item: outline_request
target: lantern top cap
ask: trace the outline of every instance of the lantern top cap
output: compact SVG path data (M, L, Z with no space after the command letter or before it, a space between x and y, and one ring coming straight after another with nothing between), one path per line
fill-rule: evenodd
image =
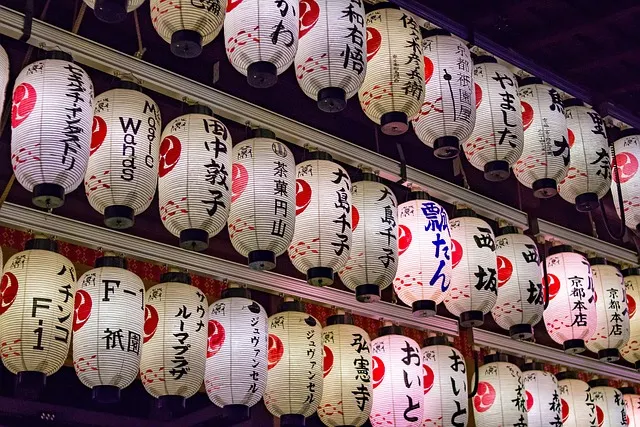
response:
M454 213L453 218L470 217L477 217L477 214L470 208L465 206L463 207L456 207Z
M632 394L636 394L635 392L635 388L631 386L623 386L618 389L623 395Z
M500 353L496 353L492 354L489 354L484 356L484 364L492 363L497 362L508 362L508 357L506 354Z
M572 371L561 371L563 372L559 372L555 375L558 381L569 379L578 379L578 376L576 372Z
M364 181L375 182L380 182L380 177L376 174L370 171L363 171L363 176L362 180Z
M160 283L164 283L173 282L181 283L191 285L191 278L189 274L185 272L175 271L169 271L171 272L166 272L161 275L160 279Z
M609 380L602 378L596 378L589 381L588 380L588 385L593 388L594 387L610 387Z
M276 139L276 134L272 131L270 129L262 128L256 128L252 130L253 139L254 138L261 138Z
M305 308L303 303L300 301L293 300L295 301L286 301L280 304L278 308L278 312L296 311L297 312L305 312Z
M510 234L520 234L519 229L518 227L511 225L508 225L501 227L496 234L496 237L505 235Z
M537 77L525 77L527 78L523 78L520 83L520 87L530 85L539 84L543 84L543 80Z
M451 36L451 33L448 31L443 29L437 28L438 29L433 29L424 31L423 34L423 39L428 37L439 36Z
M426 347L440 345L450 346L450 344L446 336L442 335L439 335L435 336L429 337L424 340L424 346Z
M251 295L250 291L246 288L240 287L230 287L221 292L221 298L235 298L233 297L251 299Z
M327 326L332 325L353 325L353 320L351 316L346 314L337 314L335 315L329 316L327 319Z
M199 104L192 104L194 105L189 105L188 109L188 113L191 114L201 114L211 116L213 116L213 112L211 108L207 106Z
M47 59L62 60L70 62L73 62L73 58L72 55L66 52L59 50L51 50L46 52L45 57Z
M622 130L620 133L619 138L622 138L631 136L635 136L640 135L640 130L639 130L635 128L629 128Z
M381 337L391 335L402 335L402 329L400 326L396 325L391 325L389 326L384 326L380 328L378 332L378 336Z
M606 258L598 256L594 256L596 257L592 257L588 258L588 261L592 266L597 265L606 265L608 264Z
M328 153L324 151L316 150L317 151L312 151L308 154L310 154L310 160L322 160L333 161L333 160L332 156Z
M584 102L581 100L577 98L570 98L563 101L563 105L566 109L568 107L585 106Z
M54 252L58 252L58 246L57 242L51 239L37 237L32 239L28 240L25 245L25 250L45 250Z
M522 372L529 371L544 371L544 364L543 364L539 362L529 362L524 364L523 363L521 370Z
M474 60L474 64L477 65L491 63L498 63L497 59L495 57L488 55L479 55L481 56L476 56Z
M636 276L640 276L640 268L638 267L631 267L629 268L624 269L620 272L622 273L623 277Z
M395 9L399 11L400 7L392 3L386 1L384 2L378 3L371 6L370 12L386 9Z
M110 256L106 256L98 257L95 262L95 268L108 267L114 267L123 269L127 269L127 263L125 258L118 256Z
M425 191L421 189L415 189L417 190L412 190L409 194L409 200L430 200L430 198L429 194Z
M117 88L122 89L132 90L141 92L142 91L142 87L140 85L133 81L125 79L120 79L117 84Z
M549 255L554 255L565 252L572 253L574 252L572 246L563 244L555 246L554 246L549 249Z

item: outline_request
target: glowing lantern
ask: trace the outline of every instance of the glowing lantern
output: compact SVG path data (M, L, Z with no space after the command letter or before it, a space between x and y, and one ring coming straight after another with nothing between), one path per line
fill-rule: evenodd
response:
M564 371L555 375L558 380L558 389L560 393L561 403L561 414L562 422L564 427L596 427L596 411L590 387L586 382L579 380L575 372Z
M389 135L401 135L409 129L408 121L418 114L425 98L424 87L424 67L422 41L419 26L411 16L388 3L382 3L374 6L366 16L367 71L365 79L358 92L362 110L371 120L380 125L383 133Z
M333 282L334 272L345 266L350 253L354 215L351 209L351 181L346 171L336 163L332 162L331 156L323 152L312 152L312 159L298 164L296 168L296 210L295 231L292 242L288 250L289 256L294 266L302 273L306 273L308 283L317 286L330 286Z
M412 200L399 205L399 260L398 271L394 280L394 289L399 298L406 304L412 307L414 315L426 317L436 315L437 304L443 301L449 289L452 274L451 249L451 238L447 213L443 207L432 201L428 200L428 195L422 191L413 191L410 196Z
M163 132L159 152L158 186L160 215L164 226L175 236L179 237L182 248L200 251L208 248L208 239L220 232L225 226L228 218L232 194L231 136L223 123L212 116L211 109L201 106L192 106L192 113L181 116L168 123Z
M630 333L630 323L623 277L619 270L615 266L606 265L605 258L591 258L589 261L592 272L597 315L597 324L595 332L591 338L586 341L586 347L591 351L598 354L598 358L603 361L610 362L618 361L620 354L619 350L629 341Z
M626 290L628 313L630 321L630 336L627 343L620 351L623 358L634 365L637 370L640 370L640 314L636 314L637 308L637 303L640 302L640 269L636 268L629 268L622 271L624 278L624 283Z
M369 418L372 404L371 364L370 338L368 334L362 329L352 324L351 318L344 315L335 315L328 318L327 325L322 331L323 350L324 354L323 394L318 409L319 418L326 426L335 427L348 425L358 427L366 423Z
M492 316L498 325L502 328L509 331L511 337L518 339L530 339L533 335L533 327L543 318L544 304L544 295L542 283L542 272L536 243L530 237L518 233L518 229L514 227L503 227L496 239L497 271L498 279L498 294L496 304L491 310Z
M640 174L637 174L639 166L640 152L640 131L633 129L627 129L622 131L619 138L614 142L615 158L611 173L612 177L611 191L618 216L620 216L620 209L618 197L618 182L620 186L623 198L623 204L625 211L625 225L633 230L640 231L640 203L637 202L640 197L638 192L640 188ZM615 166L617 163L617 173Z
M305 313L301 302L283 302L278 313L268 318L268 371L266 390L264 396L265 405L271 414L280 418L280 426L305 426L305 418L315 414L323 394L323 372L322 327L314 317Z
M636 394L634 387L623 387L619 389L623 396L625 406L626 420L628 427L640 427L640 395Z
M141 92L139 86L130 82L122 82L122 88L110 90L96 97L94 105L93 129L90 154L84 181L85 192L92 207L103 215L105 224L113 229L125 229L134 225L134 215L138 215L148 208L155 194L157 183L159 138L161 129L161 120L159 108L151 98Z
M143 4L145 0L84 0L87 6L93 9L96 17L101 21L108 23L118 23L124 21L128 13L132 12Z
M628 423L625 408L625 404L622 392L619 390L610 386L608 380L604 379L593 379L588 384L591 388L591 392L595 405L596 419L598 427L612 427L619 426L626 427Z
M11 116L11 162L17 180L24 188L33 193L32 202L38 207L48 209L62 206L66 194L76 189L82 182L89 158L90 147L91 125L93 114L93 85L87 73L81 68L73 63L70 55L57 51L51 51L46 54L49 59L34 62L23 69L16 79L13 94Z
M413 340L402 335L401 327L396 326L386 326L380 329L378 337L372 341L372 366L373 404L371 410L370 421L373 426L417 427L422 426L424 398L424 388L422 384L424 377L424 370L422 366L422 356L419 345Z
M497 300L498 286L498 274L494 234L490 226L483 220L476 217L474 212L469 209L460 209L456 217L448 222L451 232L451 249L450 253L452 264L451 286L444 300L446 308L453 314L458 317L461 325L465 327L479 326L483 324L485 314L491 311Z
M276 140L273 132L257 129L253 138L242 142L233 147L232 162L232 192L228 226L230 240L237 252L248 258L249 267L258 270L269 270L276 267L276 257L286 251L293 237L295 222L295 158L286 145Z
M207 357L204 383L208 395L211 401L218 406L224 408L227 417L233 420L249 419L249 409L261 400L266 387L267 377L267 313L261 305L250 299L249 290L238 288L230 288L222 292L222 298L212 304L209 309Z
M523 126L524 130L524 148L521 156L513 168L515 176L522 185L533 189L534 196L540 198L548 198L554 196L557 192L557 183L567 176L570 160L570 147L568 137L567 124L562 103L558 92L550 86L543 84L541 79L531 77L523 80L518 92L521 102Z
M424 52L426 95L419 114L412 120L416 134L423 143L434 149L434 155L439 158L448 159L458 157L460 140L465 140L470 136L474 128L476 117L476 92L474 88L472 70L473 63L469 51L464 41L451 35L447 30L430 30L422 41Z
M485 179L492 181L502 181L509 177L510 169L521 156L524 146L524 138L520 100L517 90L517 79L506 66L497 63L496 59L490 56L480 56L475 61L474 73L475 93L476 121L472 134L463 143L463 150L470 163L476 168L483 171Z
M163 0L150 0L152 24L155 29L160 36L171 45L171 52L175 55L182 58L195 58L201 54L203 46L214 40L222 28L225 18L225 2L221 0L196 1L180 0L167 1Z
M427 338L426 347L422 348L423 380L424 393L423 416L423 426L440 425L459 425L466 426L468 419L468 404L466 367L463 355L456 349L450 345L446 337L442 336Z
M75 295L75 307L73 325L73 364L77 375L83 384L92 389L93 398L97 401L107 403L120 401L120 390L130 385L138 376L143 336L143 328L145 320L144 297L144 283L137 275L126 270L126 259L114 256L106 256L96 259L96 268L88 271L79 278Z
M562 426L561 415L561 404L559 394L557 379L553 374L544 370L544 365L537 363L528 363L522 366L522 374L525 388L526 398L526 408L528 415L528 427L537 427Z
M8 56L4 48L0 45L0 115L4 114L3 113L3 109L5 104L5 95L7 86L10 76L10 65Z
M351 254L345 265L339 272L340 278L347 288L355 291L357 300L364 302L371 302L380 300L380 290L389 286L394 279L398 265L397 208L396 197L388 187L378 182L378 176L365 172L364 181L354 183L351 190L352 206L352 229L353 233Z

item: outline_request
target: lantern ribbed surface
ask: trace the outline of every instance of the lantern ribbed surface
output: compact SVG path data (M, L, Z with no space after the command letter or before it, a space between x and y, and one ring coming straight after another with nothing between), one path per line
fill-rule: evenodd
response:
M231 136L225 125L214 117L204 114L186 114L175 119L166 126L162 135L159 153L158 187L160 215L163 224L173 235L178 236L188 230L198 230L204 234L203 238L214 236L226 226L230 207L232 188ZM181 239L181 243L188 243L189 238ZM196 249L206 249L206 245Z
M526 395L522 372L515 364L499 361L485 364L479 368L479 378L477 394L472 398L476 427L495 427L496 425L511 426L527 425L528 415L526 408Z
M32 63L22 70L15 81L12 103L11 120L11 162L17 180L28 191L34 191L34 202L38 207L53 208L62 205L65 194L74 190L82 183L89 158L91 131L93 112L93 85L88 75L83 69L69 61L56 59L48 59ZM56 201L50 197L44 197L38 201L38 189L42 188L43 184L53 184ZM48 191L52 185L46 185Z
M598 427L628 427L627 416L625 408L625 404L622 393L618 389L608 386L597 386L591 388L591 394L595 403L596 419Z
M627 303L630 322L630 336L627 344L619 350L624 359L631 363L636 364L640 361L640 314L636 313L637 309L637 305L640 301L640 275L637 275L628 275L624 277L624 283L626 290ZM640 363L636 366L640 367Z
M639 231L640 227L640 175L638 173L640 154L640 135L632 135L619 138L614 143L619 180L625 212L625 225L633 230ZM620 216L620 208L618 198L618 192L615 168L611 168L612 179L611 188L612 196L619 218Z
M296 169L296 210L295 231L292 242L288 250L289 257L295 267L302 273L307 273L307 282L319 286L329 286L333 281L333 274L346 265L352 243L352 233L353 213L351 207L351 182L346 170L336 163L328 160L310 160L297 164Z
M139 91L127 89L112 89L96 97L94 104L93 128L89 161L84 179L85 192L91 206L97 211L105 215L107 224L113 228L125 228L133 225L132 215L138 215L148 208L155 194L157 183L159 139L162 128L160 111L158 106L151 98ZM131 218L109 221L109 208L122 207L131 214Z
M451 251L451 236L449 226L449 220L446 210L435 202L423 199L419 199L406 202L400 205L398 210L399 216L398 246L399 256L398 269L394 282L394 289L399 298L406 304L423 313L426 306L430 315L435 315L436 305L442 303L451 285L452 270Z
M84 385L91 388L98 386L114 386L120 389L127 387L135 380L138 374L144 333L143 329L145 320L144 299L144 283L137 275L123 268L109 266L95 268L86 272L78 280L75 298L75 306L73 326L73 363L77 376Z
M553 374L549 372L537 370L522 372L525 389L526 408L528 416L528 427L545 427L556 426L560 427L562 425L561 416L561 404L557 380Z
M5 104L5 99L6 91L10 76L10 64L8 56L5 49L0 45L0 115L2 115Z
M154 28L160 36L168 43L172 43L172 37L177 32L185 31L195 32L201 36L200 45L203 46L209 43L218 35L222 28L225 18L225 9L226 3L222 0L192 1L188 0L150 0L151 14L152 23Z
M532 334L532 327L542 319L544 308L544 294L542 282L542 271L537 246L531 238L523 234L511 233L496 237L497 272L498 282L498 294L496 304L491 310L492 316L500 328L510 331L511 336L517 338L529 338Z
M249 258L249 266L258 269L271 269L275 267L276 257L284 253L287 249L294 235L296 186L295 179L296 168L293 154L285 144L270 138L254 138L242 142L233 147L232 158L232 189L231 204L228 221L228 229L231 242L236 251Z
M389 286L393 280L398 267L397 204L396 197L388 187L378 182L370 181L360 181L353 184L351 189L352 205L352 245L349 257L345 265L339 272L339 276L346 287L356 292L356 298L365 301L379 299L379 291Z
M626 394L623 396L624 400L626 419L628 427L640 427L640 395L634 394Z
M359 427L366 423L369 418L373 399L371 377L371 356L369 335L362 329L350 324L334 324L323 328L322 332L324 359L323 367L324 371L324 381L322 398L318 408L318 415L323 424L330 427L349 426Z
M587 383L578 379L564 379L557 382L560 394L561 402L561 415L563 427L599 427L596 421L596 410L591 389Z

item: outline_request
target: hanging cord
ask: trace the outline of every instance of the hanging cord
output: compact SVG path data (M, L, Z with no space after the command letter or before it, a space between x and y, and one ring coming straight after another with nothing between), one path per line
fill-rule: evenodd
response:
M82 2L82 3L73 24L72 31L73 34L77 34L80 26L84 17L85 12L87 6L85 2Z
M593 218L592 211L588 211L588 215L592 230L592 236L597 239L598 237L597 230L595 222Z
M471 399L477 394L479 382L479 351L472 348L473 357L474 363L474 382L472 390L468 393L468 398Z
M143 47L143 44L137 9L135 9L133 14L134 16L134 20L137 38L138 48L138 50L134 55L136 58L141 59L147 49Z
M604 208L604 203L600 202L600 207L604 225L607 232L612 239L616 240L620 240L626 235L626 220L623 196L622 195L617 161L616 157L615 146L611 143L611 151L613 162L613 173L615 177L617 192L621 223L619 232L615 233L612 231Z
M547 269L546 262L548 251L548 243L545 238L542 249L542 260L541 258L543 273L543 281L545 294L544 303L544 310L548 309L549 301L549 283Z

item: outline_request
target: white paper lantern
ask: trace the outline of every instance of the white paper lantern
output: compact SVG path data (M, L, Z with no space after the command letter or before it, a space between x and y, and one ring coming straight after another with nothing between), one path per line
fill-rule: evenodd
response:
M585 257L572 251L570 246L563 245L551 248L546 259L548 291L548 306L544 312L544 322L549 336L557 343L563 345L565 352L572 354L580 353L585 350L585 342L593 336L597 325L597 313L591 268Z
M213 116L209 107L193 106L193 113L181 116L168 123L163 132L159 152L158 186L160 215L163 225L175 236L179 237L182 248L200 251L208 248L208 239L217 234L226 226L229 213L232 194L231 136L225 125Z
M389 135L401 135L409 129L408 121L418 114L425 98L424 87L424 66L422 40L419 26L412 16L389 3L382 3L375 6L366 16L367 46L367 73L358 93L362 110L371 120L380 125L383 133Z
M317 101L318 107L324 112L340 112L346 107L347 100L357 93L365 77L367 67L365 14L364 3L359 0L300 0L300 27L298 48L295 58L295 70L298 83L306 95Z
M267 381L267 313L261 305L250 299L249 290L238 288L231 288L223 291L221 299L213 303L209 308L207 357L204 383L209 399L218 406L224 408L228 419L243 420L249 418L249 408L257 404L263 396Z
M0 115L3 115L3 111L5 104L5 100L6 90L10 76L10 64L9 59L7 53L4 48L0 44Z
M595 404L597 427L628 427L626 410L622 392L615 388L609 386L608 380L604 379L595 379L588 382L591 389L591 394Z
M616 211L620 218L620 209L618 197L618 181L620 185L625 213L625 225L635 231L640 231L640 174L637 173L640 165L639 161L640 157L640 131L633 129L628 129L621 132L620 136L614 143L614 148L616 154L611 173L612 177L611 190ZM615 168L617 163L617 175Z
M475 61L474 72L476 117L475 126L471 135L462 144L465 155L471 164L476 168L483 171L485 179L492 181L502 181L509 177L510 169L521 156L524 146L524 138L520 99L517 91L518 87L516 77L506 66L497 63L496 59L490 56L480 56Z
M322 326L313 316L304 313L302 305L298 302L285 302L278 313L268 318L268 368L267 383L264 399L265 405L270 413L279 418L281 426L304 426L306 417L313 415L317 410L323 394L323 371Z
M289 257L295 267L302 273L306 273L308 283L317 286L328 286L332 284L334 273L346 265L352 242L352 233L353 213L351 207L351 179L343 167L331 161L331 156L322 152L313 152L313 159L300 163L296 167L296 209L295 232L288 250Z
M561 401L561 414L563 427L597 427L596 409L591 389L587 383L578 379L576 373L567 371L556 374Z
M84 0L85 4L94 10L95 16L101 21L108 23L120 23L126 19L127 14L135 10L143 4L145 0Z
M468 397L466 367L464 356L456 349L449 345L447 338L442 336L428 338L426 347L422 348L423 380L424 395L423 412L423 427L454 426L466 426L468 421Z
M235 69L247 77L247 81L250 86L257 88L267 88L273 86L277 81L277 76L281 74L293 63L298 47L299 33L305 30L302 26L307 19L313 21L314 12L307 4L304 8L299 0L276 1L270 0L228 0L224 25L225 47L228 59Z
M640 427L640 395L636 394L633 387L624 387L619 390L623 393L623 396L625 407L626 420L628 427Z
M352 320L344 315L335 315L327 318L327 326L322 331L322 337L324 357L323 392L318 409L318 415L323 424L331 427L350 426L359 427L366 423L369 418L373 400L371 376L372 362L369 335L362 329L352 324Z
M444 30L431 30L423 40L425 80L425 98L419 113L412 121L417 136L426 145L433 148L435 157L449 159L458 157L460 141L468 139L474 128L476 117L476 96L473 80L473 62L465 42Z
M126 260L115 256L107 256L96 259L96 268L88 271L78 279L75 301L73 327L73 363L77 376L84 385L91 388L94 400L105 404L120 401L120 390L128 386L137 378L141 355L145 317L144 282L135 274L126 270Z
M208 337L207 301L205 296L198 288L190 285L190 278L188 274L179 272L168 272L161 276L160 283L148 289L146 295L144 334L140 367L141 380L147 392L157 399L156 404L158 408L165 407L177 409L184 408L185 400L195 394L202 384L205 371Z
M630 324L625 287L622 274L616 267L608 265L603 258L593 258L588 260L591 264L597 315L597 324L595 332L591 338L586 341L586 347L591 351L598 354L598 358L603 361L610 362L617 361L620 357L619 349L625 346L629 340L630 334Z
M396 197L388 187L378 182L378 177L372 174L365 173L364 181L353 183L351 191L352 205L352 230L353 234L351 252L345 266L339 272L339 276L346 287L354 291L358 300L362 302L371 302L380 300L380 290L389 286L394 279L398 266L397 205Z
M533 327L543 318L544 304L544 293L542 283L542 270L540 264L540 259L535 242L529 237L519 233L516 227L506 227L500 230L500 234L496 239L496 249L498 274L498 294L496 303L491 311L493 318L500 327L509 331L511 337L517 339L530 339L533 335Z
M371 344L372 355L373 404L371 409L370 422L373 427L391 426L400 427L422 427L424 398L422 356L419 345L413 340L402 335L401 328L396 326L386 326L380 329L378 338L374 339Z
M498 354L485 356L485 364L479 368L479 379L477 392L473 399L474 416L477 427L495 427L498 419L505 426L527 427L528 415L526 408L526 393L522 373L517 366L506 361L506 357Z
M608 192L611 185L611 161L609 153L609 147L604 122L599 114L594 110L585 106L582 102L576 99L569 99L564 102L568 133L568 139L571 155L571 162L566 177L559 182L558 191L561 197L568 202L576 205L576 209L581 212L595 210L599 205L599 200Z
M640 302L640 270L637 268L630 268L622 271L624 278L629 319L630 319L630 336L627 344L619 351L624 359L635 365L636 369L640 370L640 314L636 313L637 307L637 303Z
M109 90L96 97L94 104L93 128L89 161L84 179L85 192L91 206L103 215L105 223L109 228L124 229L134 225L134 215L139 215L148 208L155 194L157 184L159 140L162 127L159 107L151 98L141 92L139 86L130 82L122 82L123 88Z
M228 229L231 242L236 251L248 258L249 267L258 270L269 270L276 267L276 257L286 251L293 237L295 224L295 187L295 159L288 147L275 139L275 135L269 131L258 129L254 138L242 142L233 147L232 158L232 190L231 203L228 221Z
M32 202L38 207L48 209L60 207L64 202L64 196L78 187L82 182L89 158L92 119L93 115L93 85L87 73L80 67L71 62L71 55L58 51L52 51L47 53L50 59L34 62L23 69L16 79L13 92L11 118L11 163L17 180L27 190L33 193Z
M398 269L394 282L394 289L399 298L406 304L412 307L415 316L432 316L436 314L437 305L443 301L450 287L452 274L452 249L448 215L444 208L435 202L428 200L428 196L424 191L411 192L411 200L399 205L399 236L398 240L399 262Z
M182 58L195 58L201 54L203 46L213 41L222 28L225 18L225 10L226 2L222 0L150 0L151 14L151 19L155 30L166 42L171 44L171 52L175 55ZM229 4L235 1L230 0Z
M526 408L528 416L528 427L562 427L561 414L561 404L556 376L551 373L544 370L544 365L536 363L528 363L523 366L522 372L526 395Z
M444 300L446 308L454 315L458 317L461 325L465 327L479 326L483 324L485 314L491 311L497 300L498 286L498 273L495 241L494 234L489 224L476 217L472 210L464 209L459 211L457 216L449 221L449 225L451 232L451 255L452 267L451 286Z
M524 137L524 147L520 159L515 163L513 170L516 177L521 184L532 189L535 197L542 198L548 198L557 194L557 183L563 179L567 174L570 162L570 150L566 120L562 103L558 92L550 86L543 84L540 79L533 77L523 80L518 92L521 102Z

